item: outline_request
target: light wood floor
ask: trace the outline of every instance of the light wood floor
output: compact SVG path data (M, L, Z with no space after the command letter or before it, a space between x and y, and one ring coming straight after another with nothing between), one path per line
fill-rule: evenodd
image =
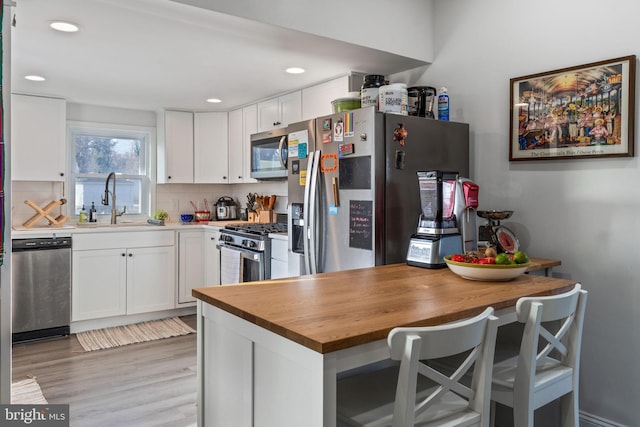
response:
M49 404L70 404L70 423L71 427L112 426L166 426L179 427L196 425L196 334L183 336L103 350L84 352L74 335L43 341L17 344L13 346L13 379L17 380L35 376ZM195 315L181 318L195 329Z

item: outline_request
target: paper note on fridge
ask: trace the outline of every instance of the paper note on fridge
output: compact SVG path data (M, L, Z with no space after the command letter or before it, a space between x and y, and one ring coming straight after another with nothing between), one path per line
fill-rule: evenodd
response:
M307 146L309 138L308 130L302 130L304 131L293 132L288 135L288 158L300 158L302 159L307 157Z

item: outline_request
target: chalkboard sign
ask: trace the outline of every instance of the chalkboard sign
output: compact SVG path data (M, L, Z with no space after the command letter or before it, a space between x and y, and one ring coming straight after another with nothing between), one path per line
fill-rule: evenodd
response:
M361 189L371 189L371 156L364 156L356 157L346 156L348 157L341 158L339 164L339 181L340 189L344 190Z
M353 248L372 250L372 233L373 227L372 223L373 211L373 205L372 201L363 201L351 200L349 207L349 246Z

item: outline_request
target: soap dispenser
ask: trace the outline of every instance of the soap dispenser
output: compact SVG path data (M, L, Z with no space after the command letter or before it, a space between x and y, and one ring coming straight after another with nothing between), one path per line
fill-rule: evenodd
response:
M87 222L87 212L85 208L85 207L84 203L79 214L79 221L80 223L84 223Z
M95 203L93 201L90 209L89 212L89 222L97 222L96 213Z

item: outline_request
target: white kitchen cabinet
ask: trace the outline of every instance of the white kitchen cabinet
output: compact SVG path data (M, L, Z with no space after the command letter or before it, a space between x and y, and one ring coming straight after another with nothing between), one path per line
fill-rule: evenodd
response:
M21 181L64 181L66 169L66 101L63 99L13 94L11 98L11 146L12 180Z
M191 292L193 288L202 287L205 285L204 278L204 233L202 229L195 229L191 230L178 231L178 295L177 306L188 303L195 303L195 298L192 297Z
M271 238L271 279L277 279L289 277L288 266L288 246L287 235L283 236L275 236Z
M258 132L268 131L274 129L285 127L289 124L302 120L302 96L301 91L297 91L282 96L264 101L257 104L258 120Z
M229 149L228 132L228 113L224 112L203 112L194 114L194 183L213 183L211 184L229 183L229 168L228 153Z
M339 98L347 97L349 93L350 76L345 76L320 84L306 88L302 90L302 120L307 120L333 113L332 101Z
M94 250L73 251L72 262L72 321L76 321L108 317L126 314L127 287L127 262L126 249L92 249Z
M148 232L108 233L93 233L74 236L72 262L72 321L88 320L120 315L138 314L175 308L175 248L173 231L150 231Z
M220 250L216 247L220 234L221 228L216 227L205 231L204 240L204 276L205 286L212 286L220 284Z
M159 154L159 165L158 182L163 183L194 183L194 116L192 112L176 111L171 111L167 110L164 114L164 148L163 152Z
M229 112L229 183L254 183L258 181L251 178L251 155L250 136L257 132L257 105L255 104L243 108Z

